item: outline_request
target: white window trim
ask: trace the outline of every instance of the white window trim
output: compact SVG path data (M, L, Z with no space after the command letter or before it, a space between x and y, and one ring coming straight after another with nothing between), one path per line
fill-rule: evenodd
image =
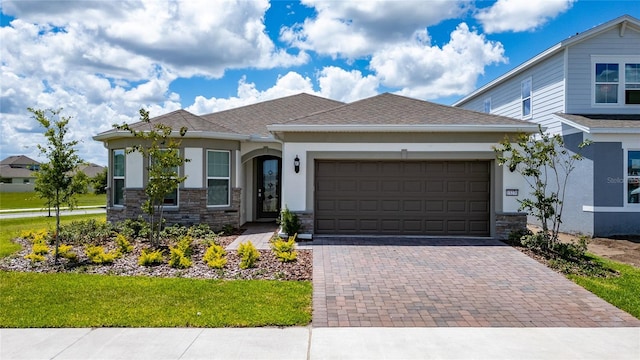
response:
M231 151L227 150L221 150L207 149L205 160L207 165L206 172L206 183L207 193L209 188L208 181L211 180L227 180L228 182L229 189L227 193L227 203L223 205L208 205L208 194L207 197L207 208L227 208L231 206L231 188L232 190L231 181ZM208 155L209 157L209 152L213 152L226 153L229 159L228 164L229 168L227 177L219 177L209 176L208 165L209 167Z
M531 119L533 116L533 94L532 77L529 77L521 81L520 91L521 95L520 107L521 115L521 119ZM524 114L523 103L528 98L522 97L522 86L527 82L529 82L529 88L530 90L528 100L529 98L529 114L527 115Z
M122 148L123 149L113 149L111 154L113 166L112 174L110 182L112 190L111 197L111 202L112 206L117 207L124 207L125 205L124 203L120 204L115 204L115 180L122 180L123 184L123 192L126 187L126 149ZM117 151L122 151L125 158L123 163L124 169L124 175L120 176L115 176L115 155ZM124 194L123 196L123 203L124 201Z
M491 114L492 110L492 100L490 96L486 98L485 98L483 102L483 112L486 113ZM486 106L488 102L488 112Z
M637 176L629 175L627 165L628 167L629 156L629 152L634 151L640 151L640 148L623 148L624 154L624 182L623 191L624 201L623 203L625 207L636 209L640 209L640 203L629 203L628 198L628 186L630 178L636 178L640 179L640 175Z
M591 103L592 107L601 108L636 108L640 109L640 104L625 104L625 89L626 81L624 71L624 65L627 63L636 63L640 64L640 56L628 55L613 56L609 55L591 55L591 65L590 69L591 75ZM617 95L618 103L596 103L595 99L596 91L595 67L597 63L614 63L619 65L619 72L618 93Z

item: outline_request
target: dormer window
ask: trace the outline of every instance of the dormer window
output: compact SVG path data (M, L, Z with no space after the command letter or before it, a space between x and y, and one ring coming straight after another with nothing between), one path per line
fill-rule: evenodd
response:
M595 105L602 106L615 106L640 105L640 57L610 57L594 56L592 58L594 73L594 77L593 100Z

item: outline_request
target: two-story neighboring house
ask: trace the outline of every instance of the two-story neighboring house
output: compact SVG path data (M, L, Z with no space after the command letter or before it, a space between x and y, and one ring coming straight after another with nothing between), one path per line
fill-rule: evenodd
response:
M453 106L530 121L541 125L550 133L562 135L568 148L577 152L577 144L588 138L593 143L582 151L585 158L571 175L564 205L562 231L601 236L640 234L640 19L625 15L564 40L456 102Z

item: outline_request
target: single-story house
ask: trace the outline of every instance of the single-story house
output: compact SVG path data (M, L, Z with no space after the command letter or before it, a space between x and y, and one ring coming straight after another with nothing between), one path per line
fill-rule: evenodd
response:
M188 161L178 171L188 177L175 194L166 201L165 213L168 223L206 223L217 229L227 224L239 227L246 222L273 221L285 206L301 218L305 235L391 234L396 235L470 236L505 238L512 229L525 227L526 215L518 212L518 198L524 195L525 185L519 175L497 165L492 147L510 134L537 131L537 125L506 117L461 109L386 93L347 104L307 94L295 95L201 116L180 110L150 119L170 126L176 131L185 125L188 130L181 143L180 152ZM102 141L109 152L108 221L139 217L147 179L146 160L140 153L125 151L137 142L128 131L112 129L94 136L95 140ZM148 124L136 123L130 126L139 130Z

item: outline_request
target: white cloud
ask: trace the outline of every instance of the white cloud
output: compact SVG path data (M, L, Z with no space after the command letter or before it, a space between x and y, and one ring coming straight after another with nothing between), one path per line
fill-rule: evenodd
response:
M361 72L357 70L347 71L338 67L333 66L329 66L322 69L318 75L318 80L320 88L320 96L333 99L344 102L350 102L376 95L378 92L379 81L377 77L373 75L368 75L363 77Z
M263 91L259 91L256 87L254 83L247 83L244 77L238 82L237 96L228 98L206 98L202 96L197 96L193 104L184 109L195 114L201 115L247 105L291 95L303 93L315 94L311 79L303 76L295 72L289 72L278 78L274 86Z
M468 93L474 88L478 76L484 73L485 66L506 61L502 44L498 42L489 41L483 36L474 31L470 31L466 23L461 23L451 34L450 42L441 47L431 45L427 33L416 36L414 41L402 43L389 47L374 54L370 62L371 69L375 71L383 85L402 89L399 93L409 96L430 100L453 95L460 95Z
M416 31L439 23L444 20L454 18L465 12L469 1L435 0L426 2L422 1L362 1L358 0L340 1L304 0L304 4L315 9L318 15L312 19L307 19L301 24L283 28L281 32L281 39L299 48L314 51L320 54L353 59L366 56L387 45L399 41L404 41Z
M0 58L2 66L0 100L2 115L2 156L25 153L39 159L34 145L43 141L42 131L25 108L64 108L63 115L72 117L69 134L72 139L83 139L78 150L86 160L106 164L106 153L101 143L91 140L91 136L111 128L111 124L136 121L139 107L145 107L155 116L180 108L180 96L169 91L170 83L179 77L201 76L213 78L222 76L227 69L265 69L304 64L310 59L305 52L278 49L265 31L264 17L269 5L268 0L182 1L2 1L2 12L15 18L8 26L0 27ZM284 76L283 83L291 78Z
M551 19L571 8L573 4L576 0L546 0L542 1L520 0L499 0L489 8L479 10L475 16L487 33L514 32L533 30L543 25Z

